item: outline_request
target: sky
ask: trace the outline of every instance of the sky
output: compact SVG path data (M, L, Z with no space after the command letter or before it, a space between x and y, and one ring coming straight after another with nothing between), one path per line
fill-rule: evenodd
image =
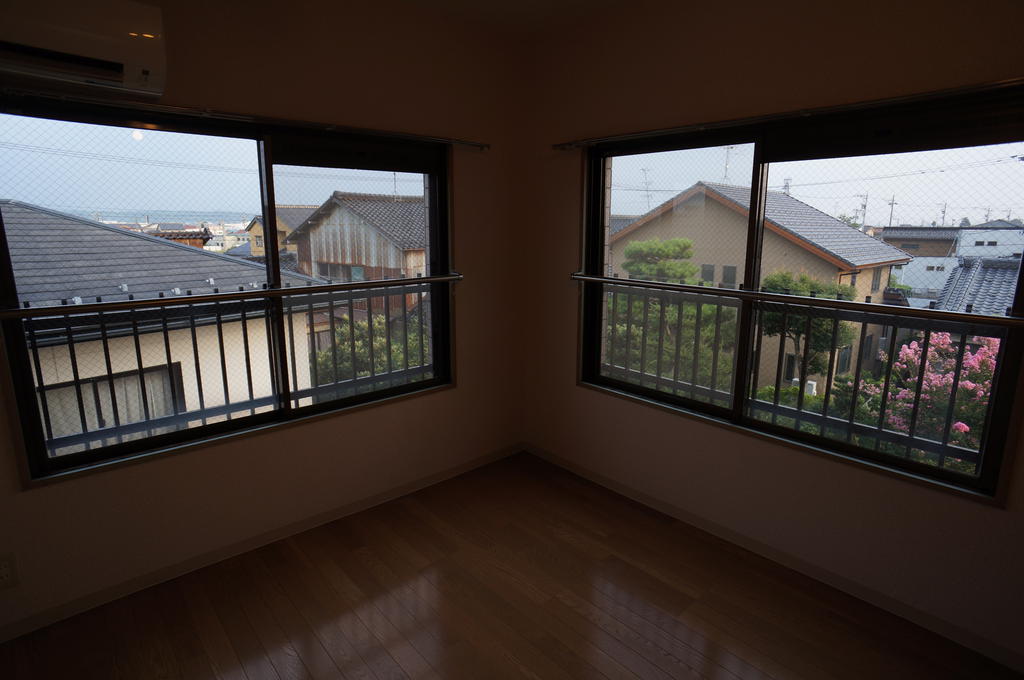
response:
M256 142L248 140L66 122L0 114L0 196L101 219L119 219L128 214L168 211L180 214L234 213L251 217L260 211ZM909 224L958 224L965 217L975 224L991 219L1024 216L1024 142L983 147L772 164L769 170L769 189L781 191L788 179L791 195L833 216L850 215L862 223L865 200L868 225ZM640 215L701 180L743 185L750 183L753 148L752 144L617 157L613 161L612 213ZM423 195L423 175L360 170L279 166L274 170L278 204L321 204L333 190L388 194Z
M1016 143L933 151L779 163L769 166L769 190L782 191L788 179L791 195L833 216L852 215L861 224L866 194L868 226L886 226L894 224L958 225L965 216L975 225L990 219L1024 218L1024 141ZM749 186L753 159L753 144L616 157L612 164L612 213L617 214L641 214L667 200L701 180Z
M251 216L259 213L261 206L256 141L249 140L67 122L0 114L0 198L11 198L61 211L85 214L96 219L120 218L135 213L143 220L147 214L169 212L183 216L228 213ZM346 169L281 166L275 167L276 203L321 205L334 190L388 194L423 195L423 175Z

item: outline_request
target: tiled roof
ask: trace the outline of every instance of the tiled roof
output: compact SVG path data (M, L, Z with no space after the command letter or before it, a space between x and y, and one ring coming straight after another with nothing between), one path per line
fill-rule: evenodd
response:
M294 236L315 226L320 217L328 214L334 205L345 207L374 225L389 239L403 250L426 249L428 236L426 206L422 196L401 196L336 192L290 235L287 240L294 240Z
M825 253L853 268L882 263L908 261L913 258L903 251L866 234L823 212L784 193L769 191L766 195L765 215L767 221L793 236L810 250ZM698 192L712 192L745 211L749 210L750 188L709 182L698 182L692 187L682 192L635 220L632 225L644 222L664 212L678 202ZM612 233L622 233L624 226Z
M265 268L257 264L145 234L134 232L17 201L0 199L0 206L11 255L19 301L27 301L34 305L51 305L78 297L90 302L100 295L104 301L126 300L131 293L137 299L158 297L161 292L167 297L175 287L194 294L211 293L215 287L224 292L261 286L266 279ZM302 275L288 274L282 278L295 287L320 282Z
M862 232L846 223L784 193L769 191L766 195L765 216L767 220L812 246L824 251L853 267L859 267L883 262L904 261L912 259L907 253ZM698 183L738 204L745 210L749 209L750 188L705 182Z
M971 312L982 314L1005 315L1008 308L1012 306L1020 264L1020 258L1010 257L991 258L987 257L962 256L948 278L937 303L938 309L966 312L968 304L972 306Z
M247 257L251 256L251 241L247 241L226 251L225 254L234 257Z
M895 227L884 227L881 233L881 237L886 240L899 239L934 240L952 241L956 239L960 230L958 227L930 227L899 226Z
M304 223L314 211L321 206L317 205L275 205L275 213L277 221L279 227L284 227L289 233L297 227ZM246 232L254 224L258 223L262 225L262 215L256 215L250 221L246 228Z
M612 235L616 234L640 218L640 215L611 215L608 224L610 234Z

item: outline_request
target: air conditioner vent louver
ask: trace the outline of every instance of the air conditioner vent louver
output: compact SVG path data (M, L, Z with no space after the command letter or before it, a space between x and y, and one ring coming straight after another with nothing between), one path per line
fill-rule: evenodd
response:
M163 91L166 63L162 32L162 12L160 8L127 0L104 0L101 12L91 3L83 3L78 0L49 0L42 4L34 0L6 0L4 21L0 23L0 73L9 84L32 89L80 90L84 88L101 88L159 97Z

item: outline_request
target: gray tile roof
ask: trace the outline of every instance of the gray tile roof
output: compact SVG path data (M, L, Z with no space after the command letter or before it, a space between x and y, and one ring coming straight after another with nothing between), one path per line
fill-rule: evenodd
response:
M251 257L251 241L247 241L226 251L225 254L234 257Z
M968 304L972 305L972 312L982 314L1005 315L1008 308L1012 306L1020 264L1020 258L1008 257L991 258L987 257L961 256L956 267L950 273L936 306L940 309L965 312Z
M900 239L909 240L913 239L920 240L935 240L952 241L956 239L960 230L958 227L927 227L905 226L898 226L896 227L887 227L883 228L880 234L882 238L887 240Z
M171 289L192 290L193 294L211 293L215 287L224 292L262 285L266 278L264 267L244 260L16 201L0 199L0 206L12 259L19 301L27 301L36 306L56 304L78 297L90 302L100 295L104 301L125 300L131 294L140 299L171 295ZM295 273L283 276L285 282L297 287L320 281Z
M612 235L616 234L640 218L640 215L611 215L608 224L610 234Z
M328 214L334 205L343 206L365 219L376 227L402 250L426 249L428 237L426 206L422 196L401 196L336 192L290 235L287 240L293 241L295 236L315 226L319 218Z
M302 224L321 206L318 205L275 205L275 213L277 221L279 227L283 226L289 233ZM262 225L262 215L256 215L250 221L246 228L246 232L253 224L258 223Z
M880 240L870 236L823 212L784 193L769 191L766 196L765 214L767 220L807 244L809 248L827 253L852 268L867 266L880 263L909 261L913 256ZM701 181L645 214L633 220L630 224L645 221L660 213L683 197L698 191L708 191L713 192L744 210L749 210L750 187L744 187ZM612 227L612 234L622 232L628 224Z
M853 267L859 267L883 262L904 261L912 259L907 253L867 234L785 193L770 191L766 195L765 215L767 220L812 246L824 251ZM750 188L707 182L697 182L749 211Z

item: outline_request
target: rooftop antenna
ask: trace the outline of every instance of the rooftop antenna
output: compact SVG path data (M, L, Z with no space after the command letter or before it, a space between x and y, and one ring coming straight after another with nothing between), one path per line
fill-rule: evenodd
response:
M729 183L729 169L731 152L735 148L732 144L725 147L725 163L724 168L723 183Z
M643 173L644 179L643 184L645 189L647 208L649 211L651 208L651 194L650 187L651 183L648 178L649 168L642 168L641 171Z

